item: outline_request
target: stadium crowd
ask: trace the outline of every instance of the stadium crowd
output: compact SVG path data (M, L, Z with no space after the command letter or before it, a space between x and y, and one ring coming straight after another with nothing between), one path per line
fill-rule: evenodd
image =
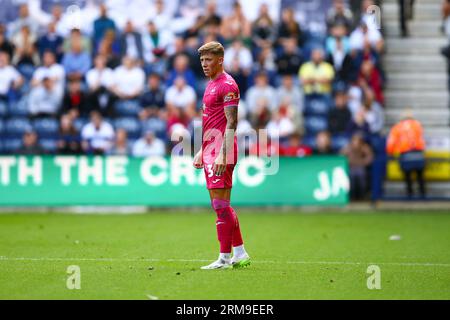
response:
M361 11L356 18L344 0L335 0L326 15L326 34L317 34L300 25L293 9L285 8L279 11L280 20L274 19L267 4L261 4L254 20L247 19L239 2L234 3L231 13L223 16L214 1L207 1L206 8L196 8L189 13L196 16L192 23L171 28L172 17L166 12L164 0L154 0L153 15L144 22L122 17L115 11L113 19L106 4L100 4L95 8L98 13L91 26L72 28L60 5L54 5L49 12L50 20L45 23L32 18L27 4L19 5L16 19L0 26L0 153L37 154L47 153L131 155L139 157L169 154L177 141L171 141L170 136L194 133L201 125L201 99L206 83L196 49L204 43L215 39L226 47L224 62L226 71L235 78L241 91L238 134L241 152L260 154L261 150L257 140L248 137L250 130L266 129L271 153L278 152L283 156L307 156L311 154L345 154L349 160L353 198L363 197L368 184L367 169L382 148L380 133L384 126L383 85L385 77L380 61L384 48L383 38L367 8L375 3L370 0L361 1Z

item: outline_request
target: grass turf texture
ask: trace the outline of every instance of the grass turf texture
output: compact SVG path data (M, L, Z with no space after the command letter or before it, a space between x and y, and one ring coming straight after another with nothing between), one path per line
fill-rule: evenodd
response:
M151 296L166 299L450 299L450 214L425 212L412 214L389 212L373 214L355 213L328 213L319 214L273 213L238 210L247 248L252 258L252 264L248 269L205 271L198 268L213 261L217 256L218 244L216 239L213 213L207 210L196 213L185 213L177 211L142 215L84 215L40 214L0 215L0 299L147 299ZM78 265L81 270L81 290L68 290L66 286L68 265ZM367 285L367 266L377 264L381 270L381 290L368 290ZM390 241L389 237L394 234L402 235L401 241Z

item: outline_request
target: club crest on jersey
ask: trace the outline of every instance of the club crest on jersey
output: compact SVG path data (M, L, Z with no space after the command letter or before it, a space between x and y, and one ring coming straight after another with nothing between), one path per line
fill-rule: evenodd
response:
M228 102L239 98L239 95L233 92L230 92L224 96L224 102Z

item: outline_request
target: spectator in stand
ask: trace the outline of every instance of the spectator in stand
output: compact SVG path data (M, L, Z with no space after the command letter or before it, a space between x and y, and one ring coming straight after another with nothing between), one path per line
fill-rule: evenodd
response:
M23 28L25 26L28 28L29 32L32 37L36 38L38 32L39 26L38 22L34 18L30 17L29 8L27 4L21 4L19 7L19 17L15 20L9 25L9 38L15 37Z
M23 85L24 81L23 77L20 74L14 67L10 65L9 61L9 57L8 53L0 51L0 101L9 102L9 93L13 90L17 90Z
M189 65L189 58L184 55L180 55L175 58L174 63L174 69L170 71L166 82L166 86L169 87L173 85L175 81L175 79L179 77L183 77L188 85L193 88L196 88L196 79L194 74Z
M81 146L80 137L79 133L74 126L72 118L67 114L61 116L60 123L57 145L58 154L81 154Z
M402 117L402 120L395 125L390 131L387 142L387 154L399 157L400 166L404 174L407 190L407 194L410 199L413 195L413 173L415 172L419 185L420 195L423 199L426 195L424 176L425 160L424 152L425 148L425 143L422 126L419 121L415 120L411 112L407 110Z
M295 19L295 11L291 8L286 8L282 10L281 18L281 22L278 27L278 44L281 46L285 46L285 44L288 40L288 42L295 41L296 46L302 47L304 40L304 36L303 32L300 27L300 26Z
M272 82L274 82L273 78L274 78L276 74L275 53L272 47L265 47L260 50L258 54L254 65L254 69L256 72L260 71L264 71L268 73L271 77Z
M103 120L101 114L97 111L92 111L90 115L91 119L89 123L85 125L82 129L81 135L82 141L82 147L83 151L89 154L94 154L101 155L105 154L109 152L113 145L115 133L113 128L111 124Z
M166 152L165 145L163 141L155 137L154 131L146 131L143 137L136 141L133 147L132 154L136 157L143 157L164 156Z
M350 47L349 40L347 36L347 31L346 27L342 24L337 24L331 28L331 35L327 38L326 43L327 62L331 64L334 68L336 74L335 81L341 81L346 83L350 82L350 79L355 76L354 73L357 73L352 69L354 64L352 58L350 54Z
M86 78L86 82L88 87L89 97L88 97L90 109L99 111L103 116L114 117L114 96L111 90L112 90L114 71L106 66L107 61L105 57L99 54L94 61L94 68L88 71Z
M345 133L350 122L352 118L352 115L348 108L348 97L345 90L340 90L336 92L334 100L334 108L329 111L328 118L328 129L332 135L343 134Z
M98 48L98 55L104 56L107 62L106 63L107 67L111 69L115 69L120 65L123 58L121 59L119 55L119 54L114 53L112 46L112 45L113 44L108 41L101 41Z
M68 84L68 88L64 96L63 101L63 105L61 113L68 113L75 118L80 117L78 116L84 117L88 117L90 113L91 107L88 103L88 99L86 93L82 89L81 85L81 81L77 80L71 80Z
M364 102L364 113L365 119L367 123L372 134L380 134L384 126L384 112L382 107L374 98L374 94L372 90L366 89L364 92L365 97Z
M114 20L108 17L108 11L106 5L102 3L99 8L100 14L100 15L94 22L94 30L93 34L94 46L97 47L97 46L104 36L106 32L106 31L111 30L116 31L116 26Z
M289 75L293 76L297 74L299 70L303 60L302 54L297 45L297 41L293 38L288 38L283 41L283 49L281 53L276 59L277 71L279 75Z
M33 75L31 83L32 87L36 87L42 85L43 78L50 78L55 86L55 89L59 91L62 97L64 91L65 85L65 71L62 65L58 64L54 53L50 51L45 51L42 56L43 64L42 66L37 68Z
M245 47L243 43L240 39L236 39L232 44L226 51L224 57L224 66L226 70L233 69L234 65L237 64L239 69L247 76L250 74L253 64L253 58L249 49Z
M81 47L80 51L86 52L90 55L92 51L92 46L91 39L83 35L80 29L76 28L72 28L74 29L71 29L70 34L66 37L64 42L63 45L63 50L65 54L66 54L71 52L73 47L73 43L77 43L77 45Z
M254 144L250 146L249 153L250 155L254 155L259 157L274 156L278 156L280 152L280 148L279 144L276 139L273 141L262 132L260 132L257 136L257 140Z
M331 155L335 153L332 149L331 140L331 136L329 132L327 131L320 131L316 136L316 144L315 148L313 152L316 155Z
M128 135L126 130L122 129L118 129L116 132L116 136L115 140L114 145L110 151L108 153L109 155L122 156L130 155L131 153L131 148L128 144Z
M379 72L375 67L372 61L367 60L362 63L359 79L359 84L361 88L365 91L371 90L375 96L375 100L382 105L384 104L383 83L381 76Z
M323 95L327 95L331 94L332 89L331 85L335 75L333 68L330 64L324 61L324 53L322 49L313 49L311 56L311 61L306 63L302 65L299 71L299 76L303 84L304 92L306 95L317 94Z
M350 46L352 50L363 50L365 41L369 41L371 47L381 54L384 48L384 41L381 34L379 30L375 28L369 28L366 22L362 21L358 27L351 33L350 38Z
M188 85L183 77L176 77L174 85L168 88L165 94L165 99L168 115L168 117L174 119L178 119L186 126L196 114L196 94L194 89Z
M14 48L13 44L9 41L6 35L6 29L4 25L2 24L0 24L0 52L6 52L9 56L9 60L11 60L14 52Z
M276 100L278 105L280 105L284 102L293 107L295 112L299 114L303 114L303 93L300 86L300 88L294 84L294 80L293 76L289 75L284 75L281 79L281 84L276 90Z
M249 108L249 113L252 115L260 115L264 112L271 112L277 109L277 101L273 98L276 97L276 92L274 88L269 85L268 77L265 72L259 72L255 77L255 85L249 88L247 92L246 99L246 103ZM262 104L257 102L262 100L266 102Z
M158 29L158 30L162 30L170 28L171 20L171 15L166 12L163 0L156 0L154 3L155 9L155 13L152 19L151 19L155 24Z
M37 133L33 131L28 131L24 133L22 140L22 145L15 153L15 154L24 155L40 155L45 154L45 151L39 143Z
M283 110L277 110L272 113L272 116L266 127L267 133L271 140L278 140L282 143L286 142L290 135L294 133L296 129L295 125L291 118L287 116L286 112L283 112Z
M333 27L337 25L342 25L346 27L345 31L352 30L353 28L353 22L354 20L352 11L348 8L347 8L344 0L333 0L333 7L330 8L327 13L326 24L327 22L327 28L330 33Z
M29 98L28 102L29 106L29 111L30 115L34 118L47 117L56 117L61 105L61 101L62 97L60 90L56 88L54 83L52 79L48 77L44 77L42 81L42 85L34 88L31 92Z
M129 100L138 98L142 93L144 89L145 83L145 74L143 70L136 65L136 60L130 57L126 56L122 59L122 65L114 70L113 91L118 98L122 100Z
M150 21L148 24L147 31L143 33L142 40L143 48L144 52L143 56L146 65L152 69L149 71L157 71L161 73L165 70L165 65L167 58L173 51L173 44L174 38L173 33L166 29L158 29L154 22Z
M412 19L414 8L414 0L398 0L400 12L399 17L400 29L402 37L407 37L409 36L409 32L407 24L408 21Z
M347 128L347 135L352 137L355 133L359 133L363 135L365 141L370 141L371 134L369 125L366 121L365 116L365 111L363 107L361 107L358 112L354 115Z
M14 52L12 60L13 64L18 66L23 65L37 66L40 64L40 60L36 44L37 44L37 39L36 35L31 33L28 25L24 25L18 33L12 38L12 42L14 46Z
M248 21L243 12L242 7L238 1L236 1L233 6L233 11L231 15L226 17L222 20L221 33L225 39L225 43L230 43L236 39L243 39L244 43L249 44L251 37L252 27L250 22Z
M91 59L89 53L83 49L82 44L80 39L74 39L71 44L71 51L65 54L62 63L66 72L66 76L68 80L76 80L80 81L84 79L84 75L88 72L91 66Z
M269 9L267 4L263 3L260 7L258 16L252 25L252 38L254 46L261 49L267 47L271 47L274 43L276 39L276 32L275 25L272 19L269 14Z
M363 103L363 91L356 81L351 81L349 86L348 93L348 102L349 110L351 111L352 115L352 116L356 115L359 110L360 110L361 106Z
M302 141L302 135L298 132L293 132L295 133L291 134L287 143L285 146L280 146L280 156L295 157L303 157L312 155L313 151L309 146L303 144Z
M364 137L360 134L354 134L351 139L350 143L341 150L341 154L346 156L348 160L350 172L350 195L352 200L360 200L364 198L367 188L367 170L373 161L374 155L369 145L364 141Z
M161 87L161 79L159 75L154 73L149 76L148 81L148 85L147 89L140 98L140 103L142 110L139 116L141 120L145 120L152 117L165 118L165 109L164 111L165 103L165 96L164 91Z
M63 55L63 48L64 38L58 34L56 30L56 26L55 22L51 22L48 26L47 32L38 39L38 48L41 59L43 59L44 54L49 51L56 55L56 61L61 62Z
M133 58L141 62L145 61L144 60L143 46L141 34L134 30L134 25L130 19L126 24L123 32L120 37L121 57L128 56Z

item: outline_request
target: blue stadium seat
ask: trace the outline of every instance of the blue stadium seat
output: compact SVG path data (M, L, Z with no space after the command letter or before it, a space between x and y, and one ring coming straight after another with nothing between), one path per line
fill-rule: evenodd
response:
M0 101L0 117L6 117L8 113L8 106L6 102Z
M340 150L349 143L350 140L349 140L348 136L344 135L337 135L332 137L332 149L336 151L338 151Z
M6 125L5 126L6 130L6 134L8 138L14 138L21 139L23 135L26 131L28 131L32 130L32 126L30 122L27 118L13 118L6 121Z
M308 134L315 134L321 131L326 130L328 126L328 122L326 117L315 116L305 117L305 127Z
M137 116L141 109L139 102L140 101L134 100L122 100L124 101L120 101L116 102L115 106L115 110L118 116Z
M38 119L33 122L33 125L34 129L37 133L40 138L53 138L57 136L59 128L59 124L57 120L52 118L44 118L42 119Z
M6 153L13 153L22 146L22 139L16 138L9 138L3 140L3 152Z
M42 147L48 152L53 153L55 153L57 149L57 141L55 137L55 139L51 139L46 138L42 139L39 139L39 142Z
M143 122L142 126L143 132L150 130L155 132L156 137L161 138L159 139L166 140L167 138L167 125L165 121L157 118L151 118Z
M326 96L315 95L313 96L307 96L305 97L304 106L304 115L323 116L327 116L330 109L331 104L330 102L330 98Z
M0 137L1 137L5 129L5 125L4 120L0 118Z
M116 130L119 129L123 129L128 132L128 137L131 139L136 139L140 137L141 135L141 127L140 123L136 118L128 117L124 117L118 119L114 121L114 126Z
M306 135L303 139L303 144L304 144L314 149L316 146L316 139L315 135Z
M26 116L29 114L28 109L28 97L26 96L15 102L11 102L9 105L9 115L12 116Z
M78 132L82 132L81 131L84 125L86 125L89 121L88 119L82 118L78 118L74 121L74 126L75 128Z

